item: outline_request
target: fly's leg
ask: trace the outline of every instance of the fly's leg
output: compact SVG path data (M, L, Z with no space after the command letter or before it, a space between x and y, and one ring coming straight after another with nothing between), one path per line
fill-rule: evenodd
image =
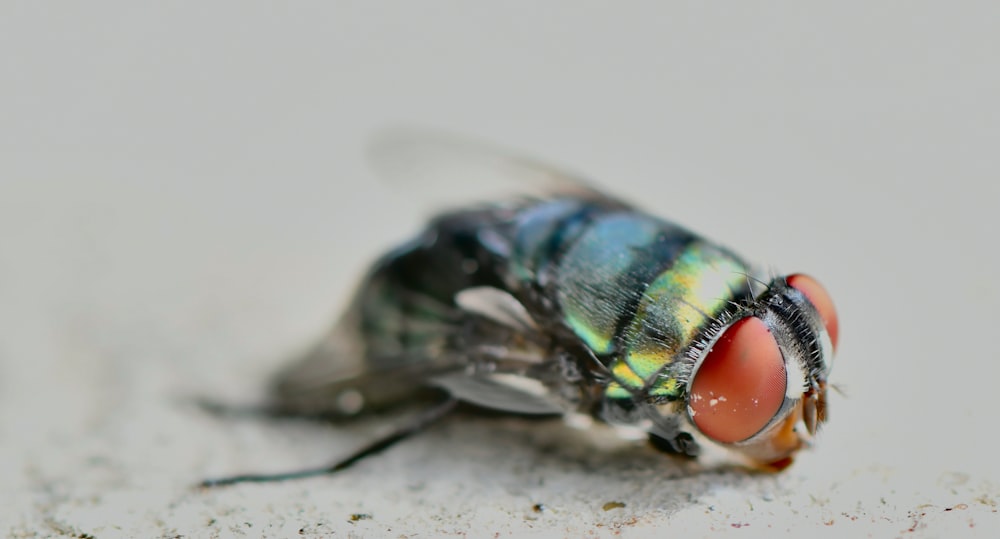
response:
M194 404L205 413L222 418L232 418L301 419L325 422L333 422L345 420L345 415L332 412L305 412L298 410L269 405L235 405L200 397L195 399Z
M273 474L247 474L204 480L197 485L202 488L208 488L224 486L240 483L260 483L286 481L336 473L347 468L368 457L381 452L409 437L420 432L447 415L456 405L458 401L453 398L449 398L424 411L411 421L385 436L374 441L356 451L352 454L328 466Z
M673 455L677 455L692 458L696 457L699 453L700 449L697 443L689 433L680 433L671 440L669 440L653 433L649 433L649 443L658 450Z
M664 416L649 408L646 415L654 422L649 434L649 440L654 447L663 452L691 457L696 457L700 452L700 447L692 435L681 428L681 423L677 415Z
M611 424L636 425L647 423L649 440L654 447L663 452L673 454L691 457L696 457L700 452L700 447L692 435L684 430L679 414L660 414L655 407L641 401L641 397L632 400L603 400L600 417Z

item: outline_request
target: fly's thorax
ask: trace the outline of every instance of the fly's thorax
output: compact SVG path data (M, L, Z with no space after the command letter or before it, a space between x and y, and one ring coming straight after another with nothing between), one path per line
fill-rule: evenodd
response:
M736 449L754 461L772 467L782 467L791 462L791 454L808 443L826 417L826 382L833 354L837 323L828 296L812 279L802 275L775 278L763 293L755 298L724 313L689 351L690 373L686 380L685 397L688 418L700 433L714 442Z
M675 252L672 259L641 291L634 309L622 317L616 339L616 353L610 360L609 366L613 379L606 390L609 398L640 398L658 401L680 399L685 391L685 376L689 367L684 361L687 352L705 330L735 302L741 301L749 292L746 276L750 270L745 263L727 251L699 238L688 242Z

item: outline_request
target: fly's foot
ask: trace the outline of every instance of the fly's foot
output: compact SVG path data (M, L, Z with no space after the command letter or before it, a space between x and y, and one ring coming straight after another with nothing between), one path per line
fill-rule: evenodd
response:
M693 458L697 456L700 452L700 448L691 434L685 432L681 432L671 439L666 438L653 434L649 434L649 441L655 448L665 453Z

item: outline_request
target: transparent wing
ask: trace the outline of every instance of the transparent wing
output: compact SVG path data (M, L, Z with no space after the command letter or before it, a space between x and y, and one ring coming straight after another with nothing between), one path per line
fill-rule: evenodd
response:
M435 374L460 370L463 366L461 358L438 354L428 346L419 349L413 345L386 355L381 351L372 351L371 340L377 338L374 333L361 328L356 311L352 309L313 347L276 376L271 392L274 409L293 414L314 414L348 418L362 413L390 409L404 402L418 400L426 396L433 397L435 392L426 382Z
M507 293L487 286L460 291L454 307L441 305L425 297L394 297L399 311L381 313L378 326L366 322L363 310L354 308L300 361L279 375L274 388L275 408L290 412L350 417L364 411L379 411L425 398L435 398L442 390L461 400L482 406L516 413L537 414L563 413L573 406L565 397L572 391L556 358L552 357L553 347L550 338L539 330L523 306Z
M573 174L485 143L436 131L409 129L395 129L382 132L369 147L369 159L380 176L418 199L439 206L482 202L493 208L465 210L434 220L435 228L387 255L366 279L347 315L304 360L281 375L274 391L281 407L348 415L363 409L378 409L405 402L430 388L443 389L463 400L490 407L522 413L554 413L565 411L576 382L566 382L565 367L549 335L538 329L531 313L510 293L497 287L503 279L475 281L466 268L469 260L457 243L446 240L491 231L513 215L499 206L512 202L562 195L598 200L604 205L617 203ZM439 227L460 227L460 232Z
M408 193L417 193L425 199L427 193L434 193L437 204L451 206L480 202L495 202L517 197L542 198L561 194L607 201L612 199L578 175L490 143L441 131L411 128L395 128L382 131L375 136L367 149L371 166L382 179Z

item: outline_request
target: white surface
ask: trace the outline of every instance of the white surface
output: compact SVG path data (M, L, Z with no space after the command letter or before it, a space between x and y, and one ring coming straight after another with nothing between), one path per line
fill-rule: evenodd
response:
M814 10L797 3L737 6L514 2L486 9L459 2L401 3L393 9L362 3L175 3L159 6L9 2L0 7L0 445L3 530L14 536L316 536L494 536L716 535L996 537L1000 470L996 454L998 280L997 151L1000 133L998 8L992 3L844 2ZM831 290L842 316L841 349L832 377L847 395L832 397L831 420L817 448L780 476L755 476L736 469L696 473L638 444L551 424L457 418L338 477L200 492L189 486L207 475L286 469L325 462L365 441L383 426L371 423L340 430L303 423L216 419L186 405L185 396L208 393L231 401L254 401L272 371L324 329L372 255L413 231L422 209L390 198L366 170L361 148L375 128L400 122L433 125L486 137L586 172L608 187L763 262L816 275Z

